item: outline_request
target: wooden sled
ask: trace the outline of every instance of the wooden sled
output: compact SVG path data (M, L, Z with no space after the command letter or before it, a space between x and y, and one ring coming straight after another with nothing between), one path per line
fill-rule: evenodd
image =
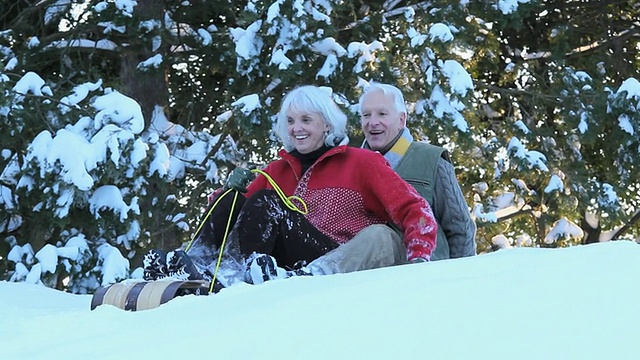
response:
M114 306L124 310L135 311L150 309L155 308L177 297L185 295L208 295L210 283L202 280L186 281L172 281L160 280L158 281L129 281L113 284L103 287L98 288L92 298L91 305L91 310L93 310L98 306L106 304Z

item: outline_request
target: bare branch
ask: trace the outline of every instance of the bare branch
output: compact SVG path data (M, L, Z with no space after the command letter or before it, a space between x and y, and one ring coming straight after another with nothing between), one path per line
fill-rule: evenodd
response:
M518 217L522 215L529 215L533 214L534 209L529 206L525 204L517 211L515 211L497 219L496 222L481 222L476 225L479 227L483 227L509 220L513 218Z
M640 220L640 211L637 211L633 216L626 224L616 231L612 237L612 239L616 239L618 238L637 222Z

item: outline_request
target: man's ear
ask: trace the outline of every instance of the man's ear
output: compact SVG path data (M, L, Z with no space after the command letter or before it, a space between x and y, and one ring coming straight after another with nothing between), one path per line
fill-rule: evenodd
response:
M401 128L405 128L406 127L407 113L405 112L401 112L400 114L400 118Z

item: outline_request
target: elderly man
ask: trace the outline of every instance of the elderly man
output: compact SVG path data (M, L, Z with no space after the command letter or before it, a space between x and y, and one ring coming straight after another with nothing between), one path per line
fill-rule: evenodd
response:
M476 255L475 234L476 228L455 175L453 166L450 161L448 152L443 148L414 140L406 126L407 112L403 94L397 87L387 84L371 82L359 99L362 131L366 137L362 147L380 152L389 162L392 167L401 177L415 188L430 204L438 224L437 246L430 260L448 259Z

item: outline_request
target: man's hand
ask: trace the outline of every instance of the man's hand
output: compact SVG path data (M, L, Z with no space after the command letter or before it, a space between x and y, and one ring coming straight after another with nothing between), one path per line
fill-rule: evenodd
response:
M247 187L254 178L254 174L250 171L243 168L237 167L230 173L224 186L224 189L233 189L243 193L247 193Z

